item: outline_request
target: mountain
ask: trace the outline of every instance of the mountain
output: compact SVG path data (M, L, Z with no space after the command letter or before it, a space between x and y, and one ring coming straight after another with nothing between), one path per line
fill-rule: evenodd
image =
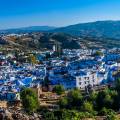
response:
M24 48L39 49L52 49L52 47L55 41L56 41L60 42L63 48L75 49L82 48L99 48L97 47L103 48L107 48L120 47L120 21L97 21L95 22L83 23L72 25L65 27L58 28L46 26L35 26L22 28L5 30L3 31L1 30L0 32L9 33L27 33L25 32L29 33L23 36L13 36L15 37L10 36L2 37L0 40L0 44L5 45L10 45L14 47L15 46L19 47L23 46Z
M112 21L108 20L110 21L100 21L84 23L77 24L64 27L56 28L57 27L45 26L35 26L19 28L14 29L0 30L0 33L22 33L39 32L52 32L52 33L56 32L60 32L70 34L74 36L87 37L105 38L116 39L120 39L120 21Z
M86 37L82 38L77 36L73 36L69 34L63 33L58 33L40 32L32 32L34 33L29 33L25 35L21 36L8 36L0 37L0 46L2 45L3 48L7 48L9 47L13 49L18 49L18 48L22 50L30 49L35 50L33 49L39 50L50 49L50 50L52 49L54 44L57 42L61 43L62 48L66 49L70 49L89 48L107 48L120 47L120 41L119 39L116 43L114 39L91 37Z
M120 21L97 21L95 22L83 23L72 25L66 27L58 28L51 31L54 32L61 32L68 33L72 35L84 37L92 37L107 38L120 39Z
M39 32L43 31L41 32L46 31L53 30L57 27L47 26L32 26L28 27L25 27L12 29L0 30L0 33L20 33L33 32Z

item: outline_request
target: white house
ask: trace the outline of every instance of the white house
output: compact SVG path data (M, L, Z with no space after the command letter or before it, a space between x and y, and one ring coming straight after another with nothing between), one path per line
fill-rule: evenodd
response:
M76 76L76 88L83 89L89 85L94 86L98 84L99 82L97 77L97 73L95 72L80 72L82 73L78 76Z

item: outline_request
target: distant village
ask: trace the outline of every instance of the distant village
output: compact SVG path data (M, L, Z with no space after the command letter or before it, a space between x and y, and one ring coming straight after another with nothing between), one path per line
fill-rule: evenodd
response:
M40 105L48 107L50 109L57 109L59 106L55 103L59 100L60 96L53 92L53 88L57 85L62 85L64 88L66 92L72 89L73 89L77 88L86 93L93 89L98 90L103 89L107 86L113 87L116 79L120 77L120 49L118 48L105 49L101 48L90 49L86 48L76 49L63 49L61 44L58 42L53 42L55 43L51 45L53 49L49 50L39 51L41 50L26 50L26 53L24 50L4 48L2 47L0 50L0 106L1 108L5 108L9 105L6 103L9 103L15 106L20 106L21 101L20 96L20 92L23 87L25 87L33 89L37 94L37 96L40 101Z

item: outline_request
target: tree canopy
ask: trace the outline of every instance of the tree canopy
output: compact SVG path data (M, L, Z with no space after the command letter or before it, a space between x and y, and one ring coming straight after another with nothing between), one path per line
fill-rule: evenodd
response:
M21 92L20 96L21 94L21 97L23 106L26 111L30 113L36 111L39 106L39 104L38 100L37 95L32 89L28 88L24 88Z
M64 87L61 85L57 85L53 88L53 92L55 92L59 95L63 94L65 91Z

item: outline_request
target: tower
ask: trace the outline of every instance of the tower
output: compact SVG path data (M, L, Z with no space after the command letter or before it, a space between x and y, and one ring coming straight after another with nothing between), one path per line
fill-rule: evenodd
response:
M60 56L62 53L62 47L60 42L56 41L55 40L53 47L53 51L56 52L57 56Z

